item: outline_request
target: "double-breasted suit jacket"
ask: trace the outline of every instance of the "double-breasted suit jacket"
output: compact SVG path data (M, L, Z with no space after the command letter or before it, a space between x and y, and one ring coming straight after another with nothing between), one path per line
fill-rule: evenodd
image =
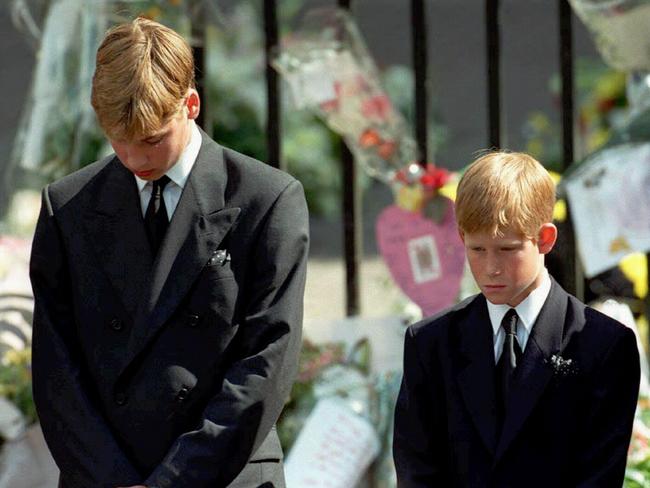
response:
M639 387L639 358L634 333L619 323L579 302L553 281L549 295L533 328L515 376L502 429L498 429L494 382L495 366L492 331L484 295L472 297L447 312L412 326L406 334L404 353L404 375L395 413L394 454L400 488L449 487L604 487L622 487L627 453Z
M34 398L46 440L61 471L60 486L92 488L144 484L149 487L174 488L283 486L280 446L274 425L289 394L296 370L301 338L302 307L308 246L307 210L301 185L290 176L216 144L202 132L202 145L157 256L152 256L147 240L134 176L113 155L46 187L33 245L31 271L35 302L33 341L33 382Z

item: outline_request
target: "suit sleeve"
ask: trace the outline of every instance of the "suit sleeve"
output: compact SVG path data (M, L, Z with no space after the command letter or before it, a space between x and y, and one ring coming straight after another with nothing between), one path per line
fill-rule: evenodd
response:
M591 407L585 414L583 434L578 454L577 478L575 486L580 487L609 486L623 486L627 454L631 437L635 409L637 403L640 380L639 355L634 334L630 329L625 328L619 338L613 342L599 369L594 375L595 379L591 397L587 402Z
M443 449L446 444L446 438L444 432L444 421L446 417L440 381L433 372L424 368L412 328L409 328L405 336L404 351L404 368L402 382L397 401L394 419L393 452L397 475L398 488L427 488L435 486L448 486L444 465L447 457Z
M220 389L206 406L198 429L181 435L175 442L165 458L144 483L147 487L164 488L196 488L228 485L244 467L274 425L288 397L296 373L301 342L303 303L308 247L308 214L302 186L294 180L280 194L262 221L262 226L251 256L251 267L255 270L246 283L246 299L245 312L239 327L237 340L240 352L227 371Z
M63 245L46 188L43 193L42 206L33 242L30 264L30 275L35 301L33 324L32 353L33 392L36 408L46 441L67 485L81 488L126 486L135 484L142 479L119 446L101 414L93 404L77 339L70 285Z

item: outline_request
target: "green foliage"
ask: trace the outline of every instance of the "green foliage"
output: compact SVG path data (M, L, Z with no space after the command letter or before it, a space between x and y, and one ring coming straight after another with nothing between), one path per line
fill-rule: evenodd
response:
M607 142L620 119L621 110L628 106L625 89L625 74L611 69L600 61L587 58L579 58L576 63L576 101L577 109L576 131L579 136L577 154L591 154ZM561 129L560 125L552 120L549 115L541 111L532 111L523 127L524 136L527 141L526 151L543 163L548 169L561 173L563 168L562 162ZM560 103L561 89L560 77L556 73L549 82L549 90L558 107Z
M8 350L0 364L0 396L4 397L14 404L21 412L24 416L28 425L34 423L37 417L32 394L31 355L31 349L29 348L20 351L16 350Z

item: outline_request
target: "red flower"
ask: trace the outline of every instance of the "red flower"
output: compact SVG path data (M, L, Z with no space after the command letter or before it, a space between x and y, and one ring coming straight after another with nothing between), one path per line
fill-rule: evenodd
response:
M400 170L396 172L394 178L398 181L404 184L409 184L408 178L407 178L405 169L400 169Z
M616 100L611 98L606 98L608 99L603 99L598 101L597 105L599 113L605 113L609 111L616 106Z
M443 168L439 168L432 164L427 164L426 170L425 174L421 176L420 183L426 188L424 189L436 190L444 186L450 178L451 175L449 171Z
M385 141L380 144L377 150L379 156L385 160L388 160L395 152L397 145L395 142L389 141Z

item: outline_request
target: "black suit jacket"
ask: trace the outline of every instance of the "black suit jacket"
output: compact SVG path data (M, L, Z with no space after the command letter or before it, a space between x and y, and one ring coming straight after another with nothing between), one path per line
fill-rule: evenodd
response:
M639 357L633 332L614 320L584 305L553 281L549 295L533 328L517 371L502 431L498 433L495 403L493 334L484 297L478 294L446 312L410 327L406 335L404 351L404 375L395 413L394 452L399 487L403 488L430 487L621 487L639 387ZM553 367L553 356L572 361L572 368Z
M33 242L31 276L35 298L33 341L33 387L35 403L48 445L61 470L61 486L90 488L124 486L142 483L153 488L281 486L281 450L274 425L289 394L296 370L301 338L302 307L308 246L307 210L301 185L287 174L220 146L203 134L202 145L157 257L150 255L135 178L113 155L45 187L41 212ZM222 260L217 250L226 250L230 259Z

